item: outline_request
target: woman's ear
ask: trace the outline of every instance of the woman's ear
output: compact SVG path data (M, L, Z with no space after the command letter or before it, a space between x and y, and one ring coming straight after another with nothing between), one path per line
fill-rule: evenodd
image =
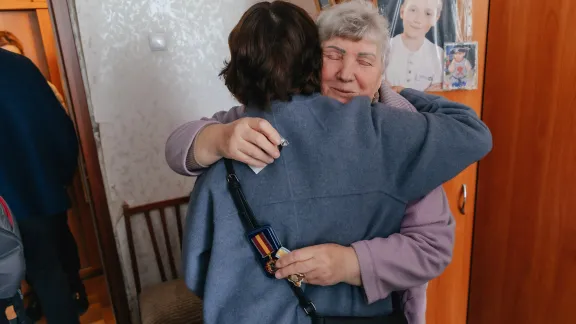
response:
M372 99L372 103L376 103L380 101L379 96L380 98L379 93L379 91L377 91L374 95Z

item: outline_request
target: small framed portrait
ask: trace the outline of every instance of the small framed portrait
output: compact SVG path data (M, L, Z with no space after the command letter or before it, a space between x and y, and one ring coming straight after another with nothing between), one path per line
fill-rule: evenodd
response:
M317 11L317 13L334 5L337 5L346 2L353 1L355 0L313 0L315 4ZM378 5L378 0L363 0L370 3L372 3L376 8Z
M330 5L340 4L341 3L346 2L351 0L316 0L319 2L326 3L324 2L329 2ZM370 2L372 2L376 7L378 1L376 0L364 0Z
M316 4L318 11L325 9L331 6L332 5L332 1L330 0L314 0Z
M478 42L466 42L464 43L445 43L444 79L443 86L444 90L472 90L478 88L478 71L477 67L478 55Z

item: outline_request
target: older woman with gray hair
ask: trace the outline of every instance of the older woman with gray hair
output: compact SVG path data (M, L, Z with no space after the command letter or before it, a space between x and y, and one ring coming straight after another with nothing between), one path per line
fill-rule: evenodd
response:
M315 276L305 278L308 285L330 286L344 282L363 287L367 304L387 298L393 291L404 291L404 311L409 323L425 323L426 283L441 274L451 260L454 238L454 223L443 188L439 187L420 199L408 204L398 232L387 237L377 237L359 241L347 246L332 244L322 244L305 247L294 251L277 262L277 277L282 278L314 268ZM357 96L379 97L381 102L402 109L415 111L412 103L386 86L381 87L383 72L387 62L389 47L388 27L386 19L364 0L337 5L321 13L317 20L323 55L321 82L322 94L333 98L343 103L347 103ZM166 145L166 156L169 166L177 173L188 176L197 176L206 168L223 158L233 159L258 168L263 168L280 157L278 146L281 141L280 135L269 122L260 118L244 117L245 109L243 105L219 113L212 117L186 123L173 132ZM470 141L470 147L479 144ZM411 100L415 100L415 96L406 96Z

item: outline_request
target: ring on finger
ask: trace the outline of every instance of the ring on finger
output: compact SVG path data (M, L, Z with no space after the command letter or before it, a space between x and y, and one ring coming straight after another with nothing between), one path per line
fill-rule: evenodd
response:
M299 288L304 281L305 279L305 274L298 273L296 274L289 275L287 279L293 284Z

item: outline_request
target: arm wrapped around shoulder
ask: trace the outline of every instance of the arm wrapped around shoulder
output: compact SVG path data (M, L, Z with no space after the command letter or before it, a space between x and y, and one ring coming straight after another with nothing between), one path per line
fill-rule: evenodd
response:
M406 201L413 201L425 195L445 182L451 179L467 167L483 158L492 148L492 137L489 129L470 107L441 97L405 88L401 94L416 108L419 113L403 111L380 104L372 105L372 121L375 133L382 141L382 158L386 163L389 179L394 182L396 198Z

